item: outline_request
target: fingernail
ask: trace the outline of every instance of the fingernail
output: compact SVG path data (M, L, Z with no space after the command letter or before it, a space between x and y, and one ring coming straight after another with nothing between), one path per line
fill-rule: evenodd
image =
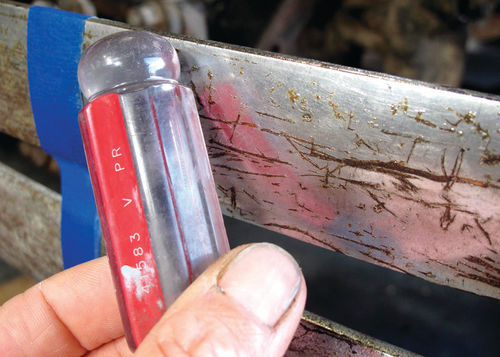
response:
M267 243L258 243L243 250L223 269L218 278L218 286L225 294L236 301L253 314L262 322L270 326L275 326L293 302L301 284L301 275L299 266L290 254L275 245Z

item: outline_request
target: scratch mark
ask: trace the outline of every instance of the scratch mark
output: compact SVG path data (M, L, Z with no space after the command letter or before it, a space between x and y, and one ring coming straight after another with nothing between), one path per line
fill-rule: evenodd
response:
M376 152L377 151L364 140L365 139L360 138L358 134L356 132L355 135L358 140L355 143L357 147L361 147L359 146L363 145L369 149L374 152Z
M464 223L461 228L460 231L463 232L465 231L470 232L470 230L472 227L471 225Z
M354 118L354 114L351 112L348 113L348 116L349 120L348 118L347 129L353 131L355 130L351 127L351 125L352 119Z
M312 240L317 242L323 245L325 245L331 249L338 252L342 252L340 250L330 243L329 243L317 238L305 230L303 230L297 227L275 223L264 223L263 226L279 228L280 229L292 231L299 233L308 237Z
M265 128L261 128L262 131L284 138L295 150L300 157L318 169L325 169L312 161L309 156L325 161L330 161L340 163L346 166L363 169L395 176L405 175L409 178L413 175L433 181L447 183L449 180L448 174L440 175L429 171L409 167L398 162L392 161L366 160L359 160L352 158L338 158L317 148L325 148L334 151L334 149L324 145L314 143L314 153L307 153L300 150L297 145L305 147L309 150L312 143L311 141L306 140L289 135L284 132L278 132ZM500 185L496 185L488 182L457 176L455 182L481 187L491 187L496 189L500 189Z
M239 149L233 146L223 144L223 143L219 142L214 139L210 139L207 141L211 144L214 144L228 150L233 151L246 156L250 156L258 158L266 161L270 163L278 163L287 165L291 166L291 164L289 163L276 158L269 157L261 153L259 154Z
M384 134L393 136L397 136L411 139L414 136L407 134L399 133L395 132L385 129L381 129L381 132Z
M236 209L237 204L236 201L236 191L234 186L233 185L230 189L230 193L231 207L234 209Z
M418 137L414 139L407 158L406 161L407 165L408 164L410 159L417 144L424 142L429 142L420 137Z
M279 177L284 178L287 176L283 175L279 175L269 174L258 172L253 172L242 170L224 165L216 164L212 164L212 167L219 167L224 169L241 173L245 174L252 175L267 177Z
M295 202L297 205L299 207L309 212L313 212L313 211L305 206L305 204L303 204L299 203L298 198L296 193L293 192L289 194L294 197Z
M248 193L244 188L242 192L244 193L254 201L258 204L260 204L258 200L255 197L255 195Z
M490 236L490 235L484 228L480 223L478 218L475 218L474 220L477 226L483 234L487 240L490 246L492 246L492 242Z
M424 112L419 110L413 119L417 122L430 127L433 128L437 128L437 125L426 119L423 119L422 116Z
M463 259L465 259L466 260L477 265L479 265L500 275L500 269L498 268L497 268L491 264L486 262L483 260L477 257L473 256L469 256ZM487 256L485 259L488 258Z
M256 111L257 114L262 117L267 117L275 119L293 124L295 124L295 121L291 119L287 118L285 118L274 115L267 113Z
M398 181L399 182L392 182L392 183L395 187L397 189L400 191L410 194L411 193L417 193L419 190L417 186L410 182L407 178L403 176L398 176L400 177L396 177Z
M377 204L378 205L374 206L374 211L378 213L383 210L384 210L391 214L392 216L397 217L397 215L386 207L384 202L383 202L374 194L371 191L367 190L366 191L370 196Z
M440 227L445 231L447 231L449 227L454 221L456 217L456 214L452 216L451 213L451 206L449 205L447 206L446 206L444 211L440 218Z
M231 121L214 118L206 115L200 114L199 113L199 117L206 120L222 123L229 125L233 125L235 122L236 121ZM256 124L248 122L240 122L242 121L238 122L238 125L242 125L254 128L258 128L258 126Z
M358 252L365 256L369 258L369 260L372 260L378 263L379 263L379 265L388 267L394 270L404 273L408 275L415 275L395 265L389 263L385 261L374 257L367 252Z
M231 134L229 138L229 142L233 143L233 140L232 142L236 129L236 127L241 123L240 118L241 120L241 114L242 113L238 112L236 120L233 122L232 127L233 127L232 130Z
M448 180L445 185L444 184L443 190L449 190L459 178L458 175L460 171L463 160L463 156L465 151L463 148L461 148L455 160L450 176L448 176ZM443 153L441 160L441 165L445 175L446 177L446 171L444 167L444 157L446 150L444 150Z

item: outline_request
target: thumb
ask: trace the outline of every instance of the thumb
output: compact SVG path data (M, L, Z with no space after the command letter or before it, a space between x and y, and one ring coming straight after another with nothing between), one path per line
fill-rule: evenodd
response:
M306 297L306 287L300 268L292 257L282 249L269 243L260 243L236 248L221 258L207 269L173 304L146 337L136 352L137 356L282 356L286 351L296 329L303 311Z

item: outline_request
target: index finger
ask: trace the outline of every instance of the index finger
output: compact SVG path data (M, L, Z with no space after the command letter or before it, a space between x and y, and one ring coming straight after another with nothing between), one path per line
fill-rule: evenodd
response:
M0 345L3 351L2 355L61 355L74 356L81 355L119 337L124 334L107 257L103 257L61 272L29 289L24 293L15 297L3 305L0 309Z

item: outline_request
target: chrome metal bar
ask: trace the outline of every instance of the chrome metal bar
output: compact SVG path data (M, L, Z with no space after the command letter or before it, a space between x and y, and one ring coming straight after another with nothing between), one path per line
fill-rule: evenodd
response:
M182 79L197 95L207 144L221 203L226 214L332 250L435 282L483 295L500 298L500 214L498 209L500 181L500 98L489 95L441 87L430 84L303 59L294 58L218 43L167 36L178 50L184 70ZM26 71L26 8L12 3L0 3L0 130L32 143L38 143L31 114ZM106 34L130 29L122 24L98 19L87 20L84 44L88 45Z

